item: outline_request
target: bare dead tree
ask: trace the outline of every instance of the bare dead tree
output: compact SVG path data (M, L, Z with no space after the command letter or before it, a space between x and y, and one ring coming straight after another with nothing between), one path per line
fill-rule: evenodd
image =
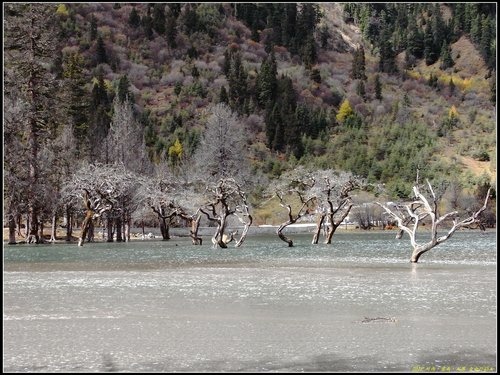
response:
M192 179L199 179L213 183L217 183L220 179L229 178L237 179L239 183L244 182L249 182L250 175L248 166L246 136L244 130L244 126L237 116L227 105L220 103L210 108L205 128L200 143L193 157L194 163L194 172L197 176Z
M83 200L86 211L85 218L82 224L82 229L80 237L78 242L78 246L83 246L84 242L87 237L88 231L92 228L94 220L102 216L103 213L112 210L112 203L108 199L102 192L98 191L96 195L92 196L88 190L84 188Z
M466 227L478 222L480 214L486 209L490 195L491 188L488 189L483 206L463 219L459 219L459 211L454 211L441 215L439 211L439 197L435 192L429 181L427 180L427 185L429 197L426 197L422 192L420 187L417 182L413 187L414 200L408 203L395 206L387 204L376 203L395 219L398 226L401 230L409 235L413 251L410 261L416 264L420 257L426 252L449 239L459 228ZM418 228L422 224L424 219L430 219L430 240L423 244L419 244L416 239ZM447 220L451 220L452 224L445 234L441 236L437 235L439 227L445 224ZM401 213L405 211L406 216Z
M274 195L278 198L280 206L287 210L287 220L279 225L276 233L281 240L288 244L289 247L293 247L293 241L284 235L283 230L290 225L295 223L305 215L311 213L316 199L316 195L312 188L313 188L316 182L312 174L301 167L295 169L282 175L276 185L271 187L274 191Z
M170 234L169 229L176 219L180 218L186 222L190 228L190 235L194 245L201 245L202 240L198 235L198 230L201 217L201 213L199 210L200 195L193 185L195 185L184 178L187 177L180 173L174 173L165 161L155 167L155 176L147 179L144 179L140 189L141 201L150 209L155 213L158 219L163 240L170 240Z
M313 237L312 244L317 244L326 219L326 225L325 244L331 244L334 233L339 226L348 215L353 205L351 194L349 193L361 187L361 180L346 172L336 172L332 170L320 171L317 180L318 182L315 187L318 205L317 210L316 230Z
M105 147L103 160L110 164L116 163L124 165L129 170L137 173L144 172L150 172L151 167L150 162L146 155L143 130L140 124L135 117L133 109L133 105L128 98L122 103L117 95L114 100L113 105L114 110L108 134L105 140Z
M205 215L208 220L216 224L216 230L212 238L213 247L227 248L227 244L235 239L236 231L226 234L229 216L236 215L244 225L243 233L236 242L236 248L242 245L247 235L248 229L252 222L252 218L249 212L249 207L247 200L246 193L242 190L240 185L232 178L222 178L215 184L207 188L206 196L207 202L200 208L200 212Z
M78 193L84 189L89 193L84 197L85 217L84 224L82 224L82 235L79 242L81 247L95 219L100 218L107 221L108 231L108 241L112 241L112 221L116 222L116 229L117 239L121 237L122 224L125 230L125 240L129 240L130 232L130 225L132 213L138 208L141 203L137 190L142 181L141 177L128 170L122 165L113 165L91 164L77 170L69 181L63 186L62 193L63 199L70 202L80 199Z

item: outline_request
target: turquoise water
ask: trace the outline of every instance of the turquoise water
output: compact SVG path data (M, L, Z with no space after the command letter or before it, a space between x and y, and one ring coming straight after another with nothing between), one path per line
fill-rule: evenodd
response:
M34 245L4 246L4 372L99 372L103 371L164 372L184 371L205 372L404 371L453 371L496 370L496 233L458 232L447 242L424 254L418 264L409 263L411 252L408 239L394 240L394 232L337 233L332 245L310 245L311 235L290 235L297 246L290 248L274 236L250 236L241 248L213 249L208 245L193 246L188 239L134 241L130 243L90 243L79 249L75 244Z

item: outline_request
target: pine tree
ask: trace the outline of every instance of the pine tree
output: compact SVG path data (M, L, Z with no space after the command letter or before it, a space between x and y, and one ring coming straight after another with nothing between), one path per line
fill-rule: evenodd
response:
M244 102L247 96L247 74L242 64L241 58L241 54L237 52L232 56L231 65L228 81L229 81L229 97L230 105L232 109L238 111L242 111L243 109Z
M381 29L379 40L379 71L386 73L393 73L397 72L396 59L396 54L392 45L391 38L391 34L389 26L383 21Z
M422 58L424 54L424 43L423 36L420 30L417 26L415 20L410 18L407 30L407 46L406 51L416 58Z
M456 88L455 84L454 83L452 78L450 78L449 85L449 91L451 96L453 96L455 92Z
M144 32L146 36L149 40L152 40L154 35L153 30L152 24L153 22L150 12L150 8L148 5L147 10L147 14L142 17L141 22Z
M222 69L226 77L229 78L229 74L231 66L231 53L229 49L226 49L224 52L224 61Z
M310 76L311 80L317 83L321 83L321 81L322 81L320 72L317 68L313 68L310 74Z
M262 64L257 78L256 85L256 92L258 104L263 108L267 107L268 102L274 102L276 98L277 82L277 66L273 50L266 58Z
M490 88L490 100L492 103L496 103L496 74L491 77Z
M139 27L141 22L140 17L137 11L135 6L133 6L129 16L128 22L131 27L135 28Z
M223 85L220 89L218 100L219 103L222 103L229 104L229 100L227 92L224 86Z
M128 77L125 73L125 75L121 76L118 83L117 94L119 101L122 103L128 99L129 101L133 103L133 98L129 90L130 84L129 79L128 81Z
M266 108L265 115L265 125L266 125L265 129L267 144L268 147L273 150L273 144L275 137L277 126L280 121L279 116L278 104L269 102Z
M382 100L382 86L380 80L380 76L377 74L375 77L375 98L378 100Z
M482 21L481 27L480 50L487 64L489 64L491 55L491 44L494 34L492 26L491 18L489 16L485 16Z
M365 101L366 101L366 94L364 82L361 80L357 83L356 90L357 94Z
M437 52L436 53L436 48L434 44L434 39L431 27L429 23L428 23L425 30L424 37L424 53L425 61L427 65L430 65L436 62L439 56Z
M153 7L152 24L152 28L160 35L164 35L165 33L166 20L165 15L165 4L159 3L154 3Z
M85 90L86 79L83 73L84 65L84 61L82 56L77 52L66 57L63 63L64 71L63 75L65 79L69 104L68 111L75 137L77 141L77 151L80 156L83 156L84 150L84 143L87 137L89 108L90 97Z
M90 41L94 41L98 36L97 23L97 21L94 15L92 15L90 20L90 24L89 37Z
M108 59L104 42L101 36L99 35L97 39L96 48L96 60L97 64L108 63Z
M451 49L449 45L444 42L443 41L443 45L442 45L440 57L441 61L440 69L445 70L453 66L454 62L451 56Z
M310 69L317 61L317 53L315 41L313 36L309 36L305 41L305 42L301 50L301 54L302 60L307 69Z
M175 17L173 16L168 16L166 22L166 31L165 29L166 38L170 48L174 49L177 48L177 44L176 40L177 34L177 21Z
M366 71L365 54L363 46L359 46L354 52L352 65L351 76L354 80L355 79L367 80Z

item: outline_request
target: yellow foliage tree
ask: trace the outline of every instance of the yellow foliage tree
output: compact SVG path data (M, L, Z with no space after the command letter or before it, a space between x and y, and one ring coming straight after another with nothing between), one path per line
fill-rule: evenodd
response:
M345 99L341 105L338 112L336 116L337 121L340 123L345 122L343 121L354 114L354 112L348 100L349 99Z
M174 163L179 160L180 160L181 157L183 152L183 148L181 143L178 138L176 140L173 145L169 147L168 154L171 159Z
M448 118L450 119L457 118L458 116L458 112L455 106L453 104L448 113Z
M69 15L69 13L65 4L59 4L57 9L56 12L57 14L67 16Z

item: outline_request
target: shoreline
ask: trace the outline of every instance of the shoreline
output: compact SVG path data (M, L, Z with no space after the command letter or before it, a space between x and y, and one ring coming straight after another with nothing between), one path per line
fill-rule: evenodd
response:
M130 242L154 240L162 240L161 234L159 228L148 228L145 231L146 236L142 238L142 228L133 228ZM395 234L400 230L396 227L389 229L385 229L378 227L367 229L362 229L352 226L347 228L343 225L338 227L336 233L365 234L376 232L385 232ZM312 235L316 224L293 224L285 228L284 233L291 235ZM266 235L276 235L276 229L280 226L276 225L263 225L250 227L248 232L247 237ZM43 244L69 244L78 243L80 229L73 231L72 241L66 241L66 235L58 231L55 242L50 242L50 235L45 235ZM177 228L170 228L170 240L185 238L189 238L189 228ZM16 244L8 244L8 228L4 228L3 237L3 245L26 245L25 238L16 234ZM461 228L455 233L470 232L478 232L486 234L496 233L496 228L487 228L484 232L477 228L473 229L469 228ZM211 238L215 227L200 227L198 235L205 238ZM103 243L107 242L97 233L95 240L91 243ZM240 234L244 227L238 227L234 228L228 228L227 232L237 230ZM430 230L426 228L420 228L418 233L426 233ZM115 240L108 243L120 243ZM125 243L128 241L120 241Z

